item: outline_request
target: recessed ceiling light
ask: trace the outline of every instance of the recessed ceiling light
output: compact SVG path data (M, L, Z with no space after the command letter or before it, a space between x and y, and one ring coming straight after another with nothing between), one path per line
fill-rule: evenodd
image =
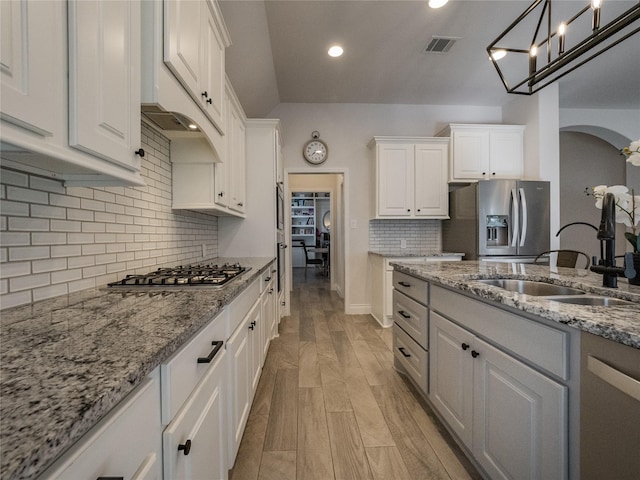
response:
M334 45L328 50L328 54L332 57L338 57L342 55L343 53L343 49L341 46L335 45Z
M494 50L491 55L494 60L499 60L505 57L507 53L506 50L502 49L497 49L499 50Z
M429 7L436 9L441 7L448 3L448 0L429 0L428 3Z
M188 127L189 129L196 130L198 129L197 125L193 124L189 124Z

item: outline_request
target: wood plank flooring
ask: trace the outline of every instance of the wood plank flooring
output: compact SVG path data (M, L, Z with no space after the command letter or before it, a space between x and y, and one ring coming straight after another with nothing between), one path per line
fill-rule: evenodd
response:
M342 301L336 293L330 291L327 279L310 270L304 276L304 269L294 269L294 289L291 296L291 315L281 320L278 337L271 343L234 468L230 472L230 480L347 480L460 480L481 478L409 382L394 370L391 329L383 329L370 315L345 315Z

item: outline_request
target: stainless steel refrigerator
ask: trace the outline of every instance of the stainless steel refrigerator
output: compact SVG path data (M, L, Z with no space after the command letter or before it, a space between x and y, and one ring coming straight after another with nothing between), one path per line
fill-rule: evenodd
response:
M548 181L488 180L450 191L450 220L445 220L442 225L443 251L465 253L465 260L486 260L531 262L540 253L549 249L550 241L550 187Z

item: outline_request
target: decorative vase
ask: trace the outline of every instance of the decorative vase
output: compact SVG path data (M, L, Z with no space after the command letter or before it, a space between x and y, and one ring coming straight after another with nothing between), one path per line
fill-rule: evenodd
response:
M632 285L640 285L640 253L638 252L634 252L633 255L633 262L634 268L636 272L636 276L634 278L630 278L628 279L628 283Z

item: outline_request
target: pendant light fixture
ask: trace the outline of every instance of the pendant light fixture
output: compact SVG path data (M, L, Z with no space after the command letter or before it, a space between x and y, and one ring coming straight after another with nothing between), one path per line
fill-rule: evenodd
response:
M572 16L562 17L555 10L552 18L552 0L535 0L513 23L487 47L489 57L508 93L530 95L550 84L632 36L640 32L640 0L628 8L629 3L603 0L585 0L585 6ZM560 1L558 11L562 10L563 5Z

